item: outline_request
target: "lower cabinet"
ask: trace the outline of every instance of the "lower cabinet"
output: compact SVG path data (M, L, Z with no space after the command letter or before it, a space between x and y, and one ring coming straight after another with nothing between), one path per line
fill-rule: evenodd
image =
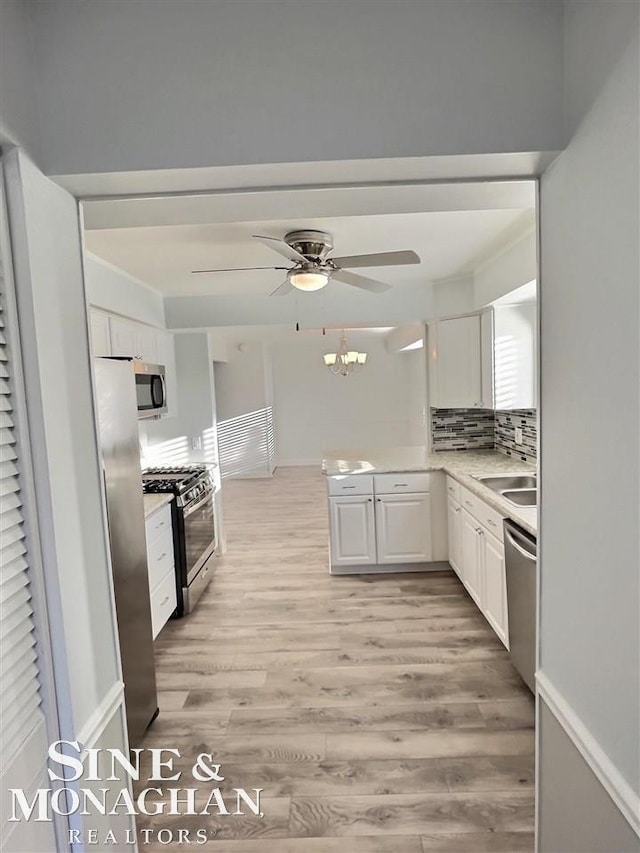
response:
M385 474L368 477L366 475L329 479L330 554L332 568L354 566L428 563L432 561L431 511L428 474L408 473L401 476Z
M464 580L462 572L461 543L461 508L458 502L451 497L447 497L448 546L449 560L452 567L460 579Z
M504 645L509 649L508 617L504 547L499 537L501 533L501 522L496 512L459 486L461 503L449 494L447 515L448 521L449 561L472 598ZM473 512L482 517L483 521L478 519ZM466 504L473 510L465 509Z
M145 526L147 545L147 558L151 607L152 632L154 640L177 606L177 596L175 566L171 520L171 505L167 504L153 513L146 519Z
M364 565L376 563L376 544L373 496L341 496L329 498L330 514L330 537L331 563L335 566Z
M509 647L508 636L508 618L506 594L505 554L503 544L485 529L482 533L482 562L484 570L484 614L505 646Z
M469 593L480 609L483 609L482 572L482 560L480 534L481 529L477 520L464 509L461 510L461 534L462 552L463 580Z
M430 497L428 493L421 494L393 494L376 497L375 510L376 531L377 563L382 564L427 562L431 561Z

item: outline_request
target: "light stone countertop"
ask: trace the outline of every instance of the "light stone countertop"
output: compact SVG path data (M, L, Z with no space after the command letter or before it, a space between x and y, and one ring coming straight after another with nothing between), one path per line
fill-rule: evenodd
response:
M155 494L143 494L144 512L145 520L147 519L162 507L170 503L174 498L173 494L163 493L159 493Z
M497 451L445 451L430 453L423 446L404 446L364 450L328 450L322 463L322 470L328 476L344 476L358 474L416 472L442 470L502 515L513 520L533 535L537 535L537 507L517 507L470 475L474 474L529 473L535 471L535 465L520 462Z

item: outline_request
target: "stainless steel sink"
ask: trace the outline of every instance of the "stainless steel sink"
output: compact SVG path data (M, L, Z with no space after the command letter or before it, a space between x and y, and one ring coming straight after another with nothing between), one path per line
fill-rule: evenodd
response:
M523 488L525 489L509 490L505 490L500 493L512 503L521 506L537 506L537 488Z
M497 475L475 476L475 478L484 485L496 492L503 493L507 490L524 489L531 489L535 490L537 483L537 479L535 474L506 474L502 475Z

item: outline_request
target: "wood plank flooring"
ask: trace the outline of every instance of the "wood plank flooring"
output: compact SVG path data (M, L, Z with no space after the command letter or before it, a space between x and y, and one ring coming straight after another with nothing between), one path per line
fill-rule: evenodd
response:
M264 817L231 815L138 817L139 830L152 829L151 842L140 847L148 853L168 849L156 839L158 830L207 829L207 843L196 848L229 853L518 853L533 850L534 700L513 669L506 652L453 573L335 577L328 575L327 516L324 479L316 468L279 469L272 480L231 481L224 485L223 502L228 548L203 599L189 618L169 622L155 643L161 714L148 733L143 746L179 749L182 757L174 765L186 775L174 785L209 787L193 781L190 770L199 752L213 753L226 780L219 785L225 795L235 788L261 788Z

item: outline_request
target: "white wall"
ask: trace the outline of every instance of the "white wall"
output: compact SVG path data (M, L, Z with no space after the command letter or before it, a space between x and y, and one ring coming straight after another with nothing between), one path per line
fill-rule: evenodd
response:
M368 3L333 0L225 0L142 0L114 5L112 0L38 0L36 23L44 166L50 174L260 163L493 152L555 150L561 147L560 90L561 6L552 0L402 0Z
M313 341L275 343L271 345L273 375L276 454L278 464L319 463L325 451L335 448L367 448L410 444L413 391L411 384L411 371L407 368L417 353L389 354L382 339L373 340L371 336L348 335L348 345L368 353L367 363L360 372L345 377L332 375L324 365L322 354L337 349L339 335L334 333Z
M0 10L0 143L12 143L23 147L35 160L41 155L40 130L38 125L36 69L32 27L30 19L32 7L23 0L3 0Z
M146 284L134 278L121 269L88 252L85 252L85 283L88 301L91 306L129 317L133 319L159 327L165 327L163 296Z
M640 306L638 110L639 106L638 4L614 1L585 3L579 0L565 4L565 56L567 120L573 135L567 148L543 176L541 186L541 583L541 672L588 732L591 747L601 748L614 785L637 811L640 804L640 736L639 481L639 310ZM583 803L583 818L589 820L589 803ZM562 766L553 762L554 772L561 773Z
M183 464L203 462L217 463L217 448L215 434L215 406L213 386L213 366L209 351L207 333L180 333L174 336L176 362L177 416L140 422L140 431L143 465L160 464ZM200 439L201 449L192 448L192 439Z
M169 297L164 300L168 328L181 329L224 326L287 324L293 328L297 320L302 328L320 328L326 325L359 325L363 323L381 326L409 324L432 317L432 288L426 280L423 285L394 288L382 294L371 294L353 287L339 285L296 297L294 293L277 297L255 294L243 301L236 296L207 296Z
M482 308L502 296L536 279L538 275L537 240L535 230L531 230L516 241L506 247L477 269L474 273L474 308Z

